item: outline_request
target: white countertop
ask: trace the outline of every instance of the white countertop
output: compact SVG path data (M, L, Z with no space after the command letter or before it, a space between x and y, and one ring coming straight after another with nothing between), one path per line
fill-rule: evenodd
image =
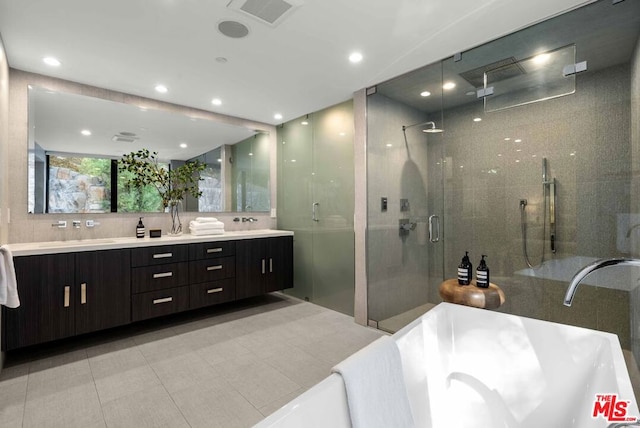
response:
M225 232L221 235L198 236L187 234L179 236L163 236L159 238L146 238L124 237L78 240L22 243L7 244L14 257L21 256L51 254L85 251L117 249L191 243L208 242L287 236L293 236L294 232L281 230L263 229L258 230Z

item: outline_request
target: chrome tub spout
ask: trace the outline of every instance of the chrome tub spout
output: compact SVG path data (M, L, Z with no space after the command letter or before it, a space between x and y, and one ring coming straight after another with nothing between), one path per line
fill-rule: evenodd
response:
M564 301L564 305L570 307L572 304L578 286L584 278L592 272L606 267L618 265L636 266L640 267L640 259L620 258L611 258L609 259L601 259L587 265L575 274L570 283L565 295Z

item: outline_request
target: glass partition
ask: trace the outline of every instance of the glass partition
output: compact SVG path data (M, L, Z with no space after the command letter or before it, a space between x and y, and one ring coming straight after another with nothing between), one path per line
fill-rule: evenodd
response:
M636 268L608 268L591 275L582 283L570 308L562 305L569 279L583 266L599 258L640 256L640 77L640 2L623 1L616 4L603 0L554 18L378 86L378 94L368 97L368 247L369 317L392 332L403 325L403 321L386 328L384 319L416 318L411 306L442 301L436 291L443 280L456 277L461 257L468 251L475 269L483 253L487 255L491 282L502 288L507 299L499 311L616 333L630 360L640 358L640 274ZM404 175L399 173L410 158L414 162L425 165L425 173L414 174L409 188L424 189L438 200L437 180L441 178L443 268L440 277L412 261L417 257L424 264L439 251L426 251L419 246L417 229L409 231L405 242L398 237L397 217L421 221L424 210L415 216L413 202L409 196L410 211L403 212L401 203ZM418 104L414 96L420 80L430 83L425 70L440 68L442 93L440 110ZM434 121L443 132L424 136L420 144L429 148L425 153L410 146L416 137L407 133L406 146L394 152L402 137L401 126L423 121ZM563 58L538 76L530 68L540 53L556 53ZM511 79L496 78L507 57L510 64L518 64L527 72ZM557 77L568 63L587 61L587 69L569 77ZM484 100L476 95L484 87L484 75L496 90ZM433 135L442 139L441 152L432 158ZM442 168L439 176L432 178L433 160L439 156ZM389 196L387 213L381 210L381 198ZM552 68L555 78L545 77Z

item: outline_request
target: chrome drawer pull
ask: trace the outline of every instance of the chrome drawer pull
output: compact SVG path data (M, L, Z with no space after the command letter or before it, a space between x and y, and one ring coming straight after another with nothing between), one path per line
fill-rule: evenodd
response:
M164 273L159 273L153 274L153 278L155 279L159 278L170 277L173 275L173 272L162 272Z
M223 291L223 288L221 287L219 288L209 289L207 290L207 294L209 294L218 293Z
M269 272L272 273L273 271L273 260L271 257L269 260Z
M172 257L172 253L162 253L158 254L153 254L153 258L156 259L164 258L168 258Z
M165 298L155 299L153 300L153 304L158 304L172 302L173 298L171 297L167 297Z
M70 286L65 286L64 289L64 307L69 307L70 305Z
M223 248L211 248L206 250L207 254L223 252Z
M221 270L223 269L223 265L216 265L214 266L209 266L207 267L207 271Z
M262 269L262 274L265 274L265 259L262 259L261 263Z
M87 284L85 283L81 283L81 304L86 304L87 301L86 296L86 290Z

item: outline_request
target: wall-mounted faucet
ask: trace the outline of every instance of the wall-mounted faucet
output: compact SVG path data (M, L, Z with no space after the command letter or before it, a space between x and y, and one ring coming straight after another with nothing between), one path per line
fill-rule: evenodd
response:
M584 278L592 272L606 267L618 265L636 266L640 268L640 259L618 258L613 258L609 259L604 259L598 260L586 266L576 273L572 279L566 292L564 300L564 305L570 307L574 298L578 286Z
M252 223L253 222L257 222L258 220L257 218L249 217L242 217L242 222L248 222Z

